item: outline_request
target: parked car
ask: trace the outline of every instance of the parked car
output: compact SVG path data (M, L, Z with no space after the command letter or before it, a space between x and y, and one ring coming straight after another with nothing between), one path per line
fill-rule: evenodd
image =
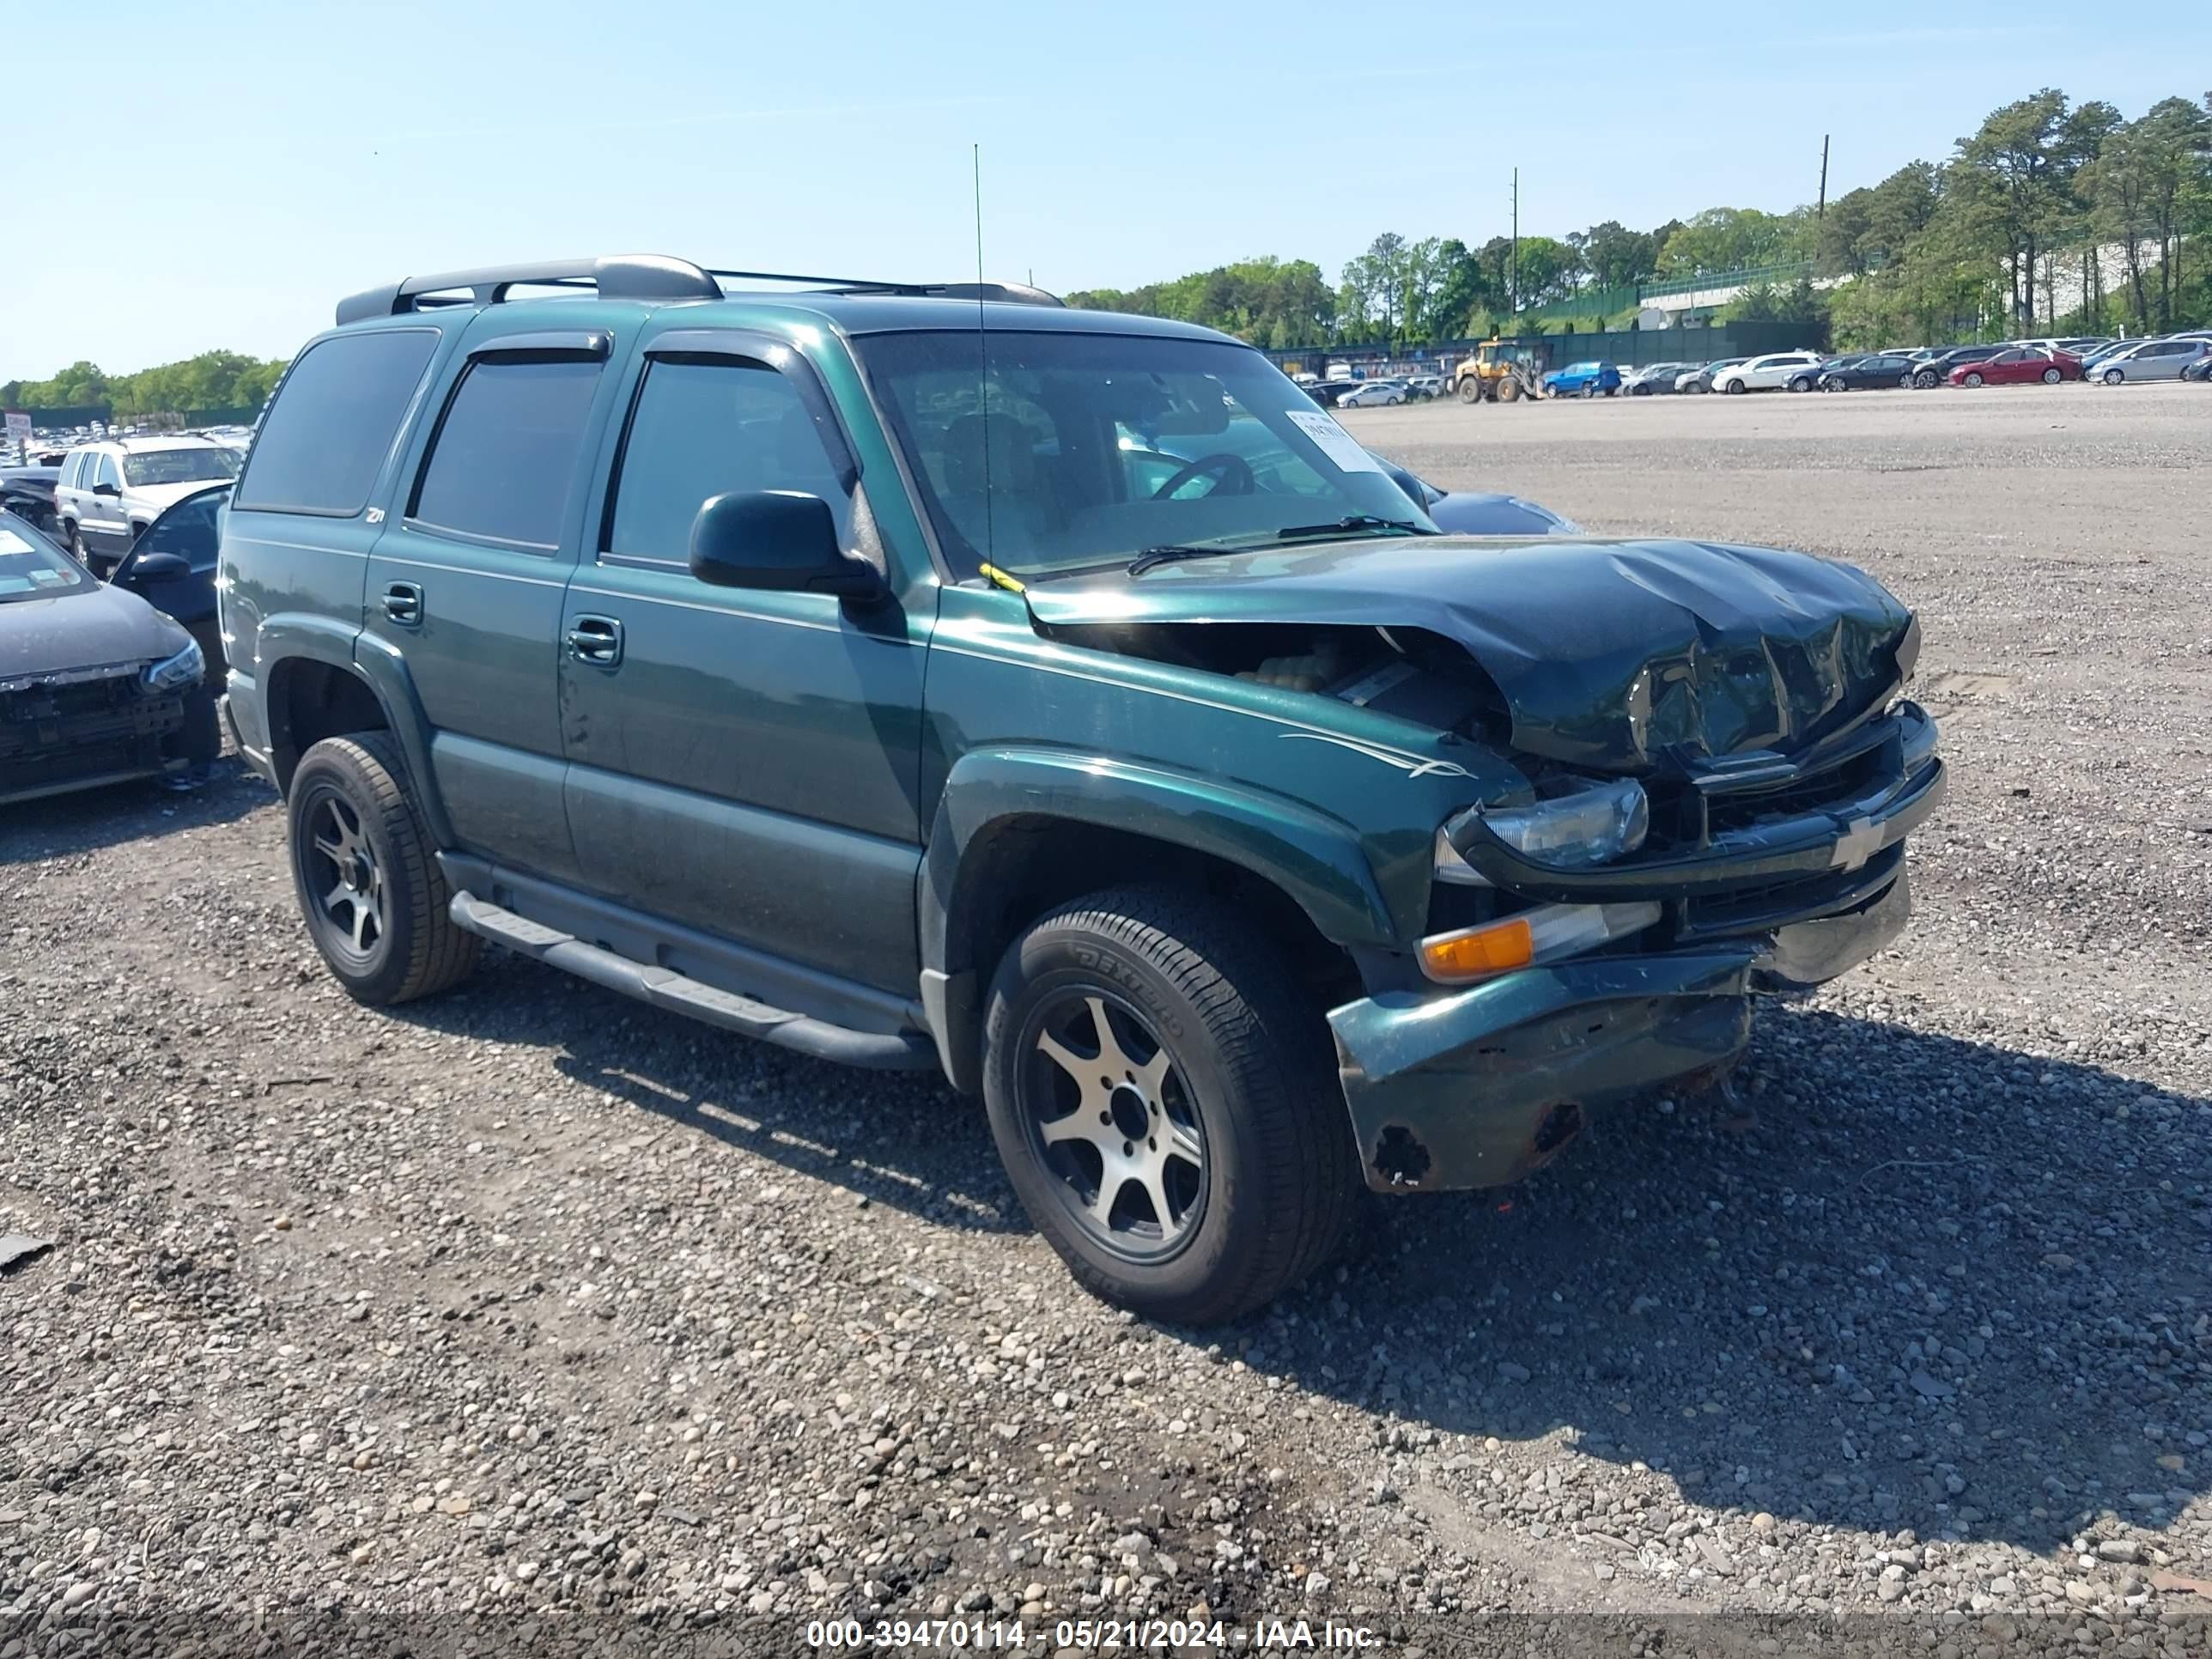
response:
M2212 341L2185 337L2141 341L2125 350L2100 358L2087 377L2112 386L2126 382L2142 382L2178 380L2185 368L2212 350Z
M1620 371L1614 364L1593 361L1571 364L1545 375L1541 385L1547 394L1554 397L1577 396L1587 398L1615 395L1623 380Z
M200 648L186 629L134 593L100 584L56 541L21 518L0 511L0 804L181 771L191 763L187 697L200 689L205 669ZM211 704L204 699L209 757L215 733Z
M1734 394L1781 388L1808 369L1815 368L1822 360L1821 354L1807 351L1794 351L1755 356L1716 374L1712 383L1715 392Z
M1648 396L1674 393L1679 376L1697 366L1684 363L1663 362L1637 367L1624 373L1621 384L1622 391L1632 396Z
M2081 361L2071 355L2041 347L2017 347L2000 351L1990 357L1958 363L1948 371L1948 379L1953 386L1975 387L1983 386L2037 383L2053 384L2082 376Z
M743 295L681 259L621 258L414 278L359 294L291 362L224 518L218 579L238 747L284 794L288 853L307 929L336 981L362 1004L397 1004L456 984L487 939L659 1006L822 1058L939 1069L982 1105L1017 1195L1082 1284L1146 1316L1196 1323L1246 1313L1333 1257L1358 1195L1498 1185L1557 1154L1604 1103L1723 1071L1749 1041L1753 993L1825 982L1896 938L1909 907L1905 842L1945 789L1934 722L1903 697L1920 645L1912 613L1865 573L1825 558L1694 541L1445 536L1391 475L1250 346L1187 324L1075 310L1013 286ZM524 283L593 283L594 302L527 298ZM1154 440L1196 452L1162 476Z
M1324 408L1335 407L1347 393L1357 390L1364 383L1349 380L1332 380L1305 386L1300 388Z
M10 512L50 534L56 530L55 508L56 489L61 469L58 463L42 464L33 459L25 465L0 468L0 509Z
M1405 382L1408 399L1415 400L1431 400L1442 394L1443 385L1443 376L1432 374L1413 376Z
M211 675L219 676L227 665L227 653L221 636L215 585L222 520L233 485L224 483L205 485L173 502L142 533L107 579L111 586L135 593L186 628L199 646Z
M1401 404L1408 400L1406 387L1399 382L1389 380L1370 380L1360 384L1337 398L1337 406L1361 408Z
M120 438L88 445L70 453L61 470L56 493L56 514L60 534L71 552L99 574L112 569L137 537L167 505L210 482L226 481L236 476L239 458L230 449L199 438Z
M2212 355L2205 355L2185 365L2181 373L2180 378L2185 380L2197 382L2212 382Z
M1816 389L1822 375L1830 370L1857 361L1858 353L1841 356L1824 356L1790 372L1783 382L1785 390L1791 392L1805 392Z
M1693 369L1678 377L1675 388L1678 392L1696 394L1710 392L1712 389L1714 375L1723 371L1749 362L1748 358L1741 356L1713 361L1700 368Z
M1397 465L1378 459L1378 463L1439 529L1454 535L1512 536L1582 534L1581 527L1547 508L1526 499L1502 493L1443 490Z
M2009 349L2002 343L1982 343L1954 348L1922 361L1914 370L1913 386L1924 390L1945 384L1952 370L1964 364L1984 362Z
M1900 354L1875 353L1851 358L1838 359L1821 366L1815 383L1821 391L1827 392L1905 386L1910 385L1912 371L1911 359Z

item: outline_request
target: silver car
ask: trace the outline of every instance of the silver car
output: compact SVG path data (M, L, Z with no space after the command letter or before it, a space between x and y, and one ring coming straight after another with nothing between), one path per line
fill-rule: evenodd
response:
M2212 340L2195 337L2152 339L2102 357L2088 368L2087 378L2111 386L2136 381L2176 380L2188 366L2212 351Z

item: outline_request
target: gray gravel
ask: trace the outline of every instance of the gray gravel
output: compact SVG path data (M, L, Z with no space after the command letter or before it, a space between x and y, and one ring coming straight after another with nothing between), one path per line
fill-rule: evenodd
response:
M0 1656L128 1650L125 1620L244 1650L299 1626L325 1641L471 1617L541 1648L706 1630L737 1651L799 1651L801 1620L826 1613L1024 1617L1033 1650L1061 1616L1333 1613L1430 1650L1615 1650L2203 1653L2212 1630L2212 568L2204 534L2212 392L2180 386L1353 411L1356 431L1442 483L1517 489L1606 532L1645 530L1790 544L1864 562L1922 611L1923 697L1943 715L1954 796L1914 853L1919 914L1901 948L1760 1024L1740 1102L1656 1100L1609 1114L1567 1158L1512 1192L1383 1205L1359 1259L1237 1328L1199 1334L1136 1323L1084 1297L1018 1217L978 1112L931 1079L847 1073L714 1034L504 957L448 998L378 1015L334 991L296 921L272 798L240 773L188 799L125 791L9 810L0 837L0 1230L58 1241L0 1281Z

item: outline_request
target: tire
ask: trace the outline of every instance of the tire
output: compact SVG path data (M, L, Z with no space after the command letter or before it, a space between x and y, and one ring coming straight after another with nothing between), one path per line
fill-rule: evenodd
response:
M1743 395L1748 391L1745 382L1740 379L1733 379L1725 383L1722 390L1728 395Z
M1831 376L1819 382L1819 389L1830 393L1840 392L1847 389L1846 385L1840 378Z
M1631 395L1637 397L1647 397L1651 395L1650 388L1643 383L1639 383L1629 389Z
M74 520L64 520L62 526L62 540L66 551L81 565L89 568L89 556L83 544L79 526Z
M1923 390L1934 389L1939 383L1939 377L1932 372L1922 371L1912 376L1912 384L1916 388Z
M1804 376L1793 377L1788 385L1787 390L1792 392L1805 392L1811 389L1812 382Z
M1979 373L1970 371L1962 377L1962 385L1969 388L1979 388L1984 385L1984 379Z
M2115 367L2104 370L2101 377L2104 384L2110 386L2119 386L2124 381L2124 373L2121 368Z
M2041 376L2043 383L2046 385L2057 385L2063 380L2063 371L2055 367L2046 368Z
M1598 388L1595 382L1585 382L1579 389L1578 396L1587 399L1595 398L1598 394Z
M337 981L356 1000L375 1007L400 1003L447 989L467 975L477 961L482 941L453 924L448 913L452 893L416 809L406 792L397 744L386 732L362 732L318 742L301 758L288 792L289 844L297 897L311 936Z
M1224 908L1171 888L1132 885L1081 898L1035 921L1011 946L994 978L987 1008L984 1089L997 1151L1030 1219L1087 1291L1146 1316L1196 1325L1231 1320L1260 1307L1302 1280L1341 1249L1364 1188L1324 1020L1266 943ZM1097 1210L1111 1173L1115 1191L1103 1219ZM1101 1086L1114 1070L1123 1073L1111 1094ZM1110 1066L1092 1085L1089 1066Z
M1479 377L1468 376L1461 380L1457 388L1457 396L1463 404L1478 404L1482 401L1481 382Z

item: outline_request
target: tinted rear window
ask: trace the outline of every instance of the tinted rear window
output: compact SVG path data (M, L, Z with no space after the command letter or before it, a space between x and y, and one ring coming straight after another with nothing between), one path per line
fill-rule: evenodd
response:
M362 511L440 337L435 331L416 329L333 337L310 349L290 369L263 422L232 505L240 510L295 511L349 517Z
M531 361L483 359L472 364L448 406L416 491L410 516L423 526L535 548L557 548L568 495L581 458L584 428L602 369L599 359L565 358Z

